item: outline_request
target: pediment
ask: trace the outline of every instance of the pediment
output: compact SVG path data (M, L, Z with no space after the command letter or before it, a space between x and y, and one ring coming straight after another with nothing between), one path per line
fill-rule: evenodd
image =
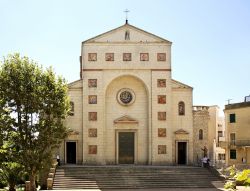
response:
M172 88L177 89L194 89L192 87L178 81L172 79L171 84L172 84Z
M70 135L79 135L79 132L77 131L71 130L67 133Z
M145 31L129 24L126 24L119 27L104 33L92 38L85 41L83 43L105 42L122 42L126 43L133 42L139 42L143 43L148 42L146 43L153 42L164 42L168 44L171 44L171 42L165 39L148 32ZM129 38L126 40L125 39L125 35L127 31L128 33Z
M68 84L68 87L69 89L82 88L82 80L81 79L76 81L75 81Z
M114 119L114 123L139 123L138 120L135 119L127 115L126 115L124 116L123 116L115 120Z
M176 134L189 134L189 132L188 132L183 129L180 129L174 132Z

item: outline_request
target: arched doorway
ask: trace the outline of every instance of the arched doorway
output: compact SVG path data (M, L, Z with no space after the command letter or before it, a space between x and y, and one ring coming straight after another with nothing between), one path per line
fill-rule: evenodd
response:
M141 80L136 77L129 75L118 77L111 81L106 90L105 111L105 115L106 125L105 129L104 142L106 143L104 148L105 152L105 157L106 161L111 162L117 164L147 164L148 160L148 139L149 135L148 128L148 94L145 85ZM125 120L124 116L129 116Z

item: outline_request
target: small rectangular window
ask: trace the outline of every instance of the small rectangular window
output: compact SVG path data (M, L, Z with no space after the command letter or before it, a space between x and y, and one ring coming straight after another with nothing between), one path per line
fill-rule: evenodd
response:
M131 53L123 53L123 61L131 61L132 60L131 56L132 58Z
M158 112L158 120L166 120L166 112Z
M97 128L91 128L89 129L88 130L88 137L97 137Z
M230 159L236 159L236 150L235 149L231 149L230 152Z
M97 112L90 112L89 111L88 116L89 121L97 121Z
M158 104L166 104L166 95L158 95Z
M166 61L166 53L157 53L157 61Z
M166 137L166 128L158 128L158 137Z
M108 61L114 61L114 53L106 53L105 56L105 60Z
M89 147L88 151L89 149L88 154L97 154L97 145L90 145L87 147Z
M166 145L158 145L158 154L166 154Z
M97 61L97 53L88 53L88 61Z
M140 61L149 61L149 54L147 53L140 53Z
M157 79L157 87L161 87L159 88L163 87L166 87L166 79Z
M88 87L92 88L93 87L97 87L97 79L88 79Z
M218 137L223 137L223 132L222 131L218 131Z
M91 104L97 104L97 95L89 95L88 98L88 103Z
M225 160L225 154L218 154L218 160Z
M235 123L236 121L236 115L235 114L231 114L229 115L230 121L230 123Z

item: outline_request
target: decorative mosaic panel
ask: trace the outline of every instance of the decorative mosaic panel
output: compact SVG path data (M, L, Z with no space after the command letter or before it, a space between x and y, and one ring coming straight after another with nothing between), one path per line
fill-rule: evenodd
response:
M88 79L88 87L97 87L97 79Z
M157 87L166 87L166 79L158 79L157 82Z
M123 53L123 61L131 61L132 60L131 55L131 53Z
M97 121L97 112L89 112L88 119L89 117L89 121Z
M88 53L88 61L97 61L97 53Z
M166 104L166 95L158 95L158 104Z
M166 128L158 128L158 137L166 137Z
M166 112L158 112L158 120L166 120Z
M89 145L88 148L89 148L88 151L89 149L88 153L91 154L97 154L97 145Z
M135 100L135 94L133 90L126 88L122 88L124 89L120 89L117 94L117 100L121 105L125 105L127 106L133 104Z
M92 129L88 129L88 136L91 137L97 137L97 129L95 128L90 128Z
M166 154L166 145L158 145L158 154Z
M140 61L149 61L149 54L147 53L140 53Z
M89 95L88 98L88 103L91 104L97 104L97 95Z
M166 61L166 53L157 53L157 61Z
M105 60L108 61L114 61L114 53L106 53L105 56Z

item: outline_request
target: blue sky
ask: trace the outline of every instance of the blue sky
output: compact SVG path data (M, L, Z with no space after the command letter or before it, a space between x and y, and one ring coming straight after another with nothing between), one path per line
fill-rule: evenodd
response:
M129 23L137 27L160 36L173 42L172 49L172 71L173 78L194 87L193 101L195 105L218 105L223 109L227 99L231 98L233 102L241 102L245 96L250 94L250 1L246 0L152 0L128 0L124 1L118 0L48 0L0 0L0 59L10 53L18 52L31 58L45 67L52 66L57 74L65 77L68 82L79 79L79 61L81 42L102 33L123 25L125 21L125 15L123 11L127 8L131 11L128 16Z

